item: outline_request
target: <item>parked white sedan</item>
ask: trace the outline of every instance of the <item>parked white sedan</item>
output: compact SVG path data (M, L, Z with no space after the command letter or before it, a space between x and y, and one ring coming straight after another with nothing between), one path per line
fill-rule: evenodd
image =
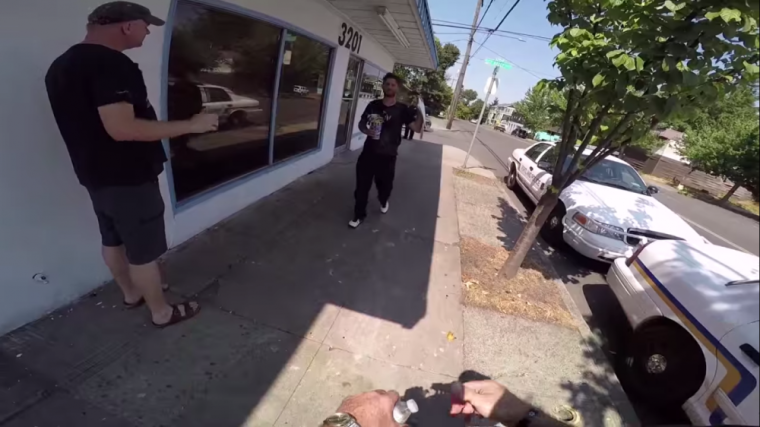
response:
M625 364L622 373L633 392L655 404L681 404L694 425L760 425L760 398L757 387L760 376L760 303L759 260L756 256L715 245L696 244L682 241L664 240L642 244L632 257L616 259L609 270L607 279L634 330L633 337L622 358Z
M627 163L615 157L608 157L587 171L560 194L560 201L541 231L543 237L552 244L564 240L572 248L586 257L607 262L630 255L643 237L650 239L677 239L705 243L705 239L680 217L652 196L658 189L652 186L648 187L635 170ZM506 181L508 188L515 190L520 187L535 204L547 190L552 178L552 170L557 153L554 143L540 142L526 149L516 149L509 161L509 172ZM583 156L589 155L592 151L587 149Z

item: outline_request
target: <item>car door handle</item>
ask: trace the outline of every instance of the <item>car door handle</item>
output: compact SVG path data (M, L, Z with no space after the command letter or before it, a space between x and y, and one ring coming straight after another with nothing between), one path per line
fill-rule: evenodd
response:
M760 365L760 352L751 345L747 343L740 345L740 348L756 365Z
M532 171L534 170L534 167L530 167L529 170Z
M226 107L228 107L228 108L233 106L233 104L227 104Z

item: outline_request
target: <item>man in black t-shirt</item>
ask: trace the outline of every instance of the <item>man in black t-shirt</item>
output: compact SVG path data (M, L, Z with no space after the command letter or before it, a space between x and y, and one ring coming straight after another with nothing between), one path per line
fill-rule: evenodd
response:
M359 125L359 130L367 136L363 151L358 160L356 172L357 181L355 193L355 207L354 218L349 223L349 227L356 228L361 224L367 215L366 209L370 190L374 179L377 190L382 213L387 213L389 209L389 199L391 194L395 172L395 165L401 138L402 125L407 125L417 132L421 132L422 122L422 114L413 114L414 110L404 104L396 101L396 95L400 81L398 77L389 73L383 78L383 87L384 99L370 102L362 115Z
M161 140L186 134L207 132L218 129L218 116L200 113L187 120L160 122L150 103L140 68L122 51L141 46L149 31L149 25L163 25L164 21L152 15L146 7L133 3L118 1L98 6L88 17L87 34L83 42L73 46L55 60L48 70L45 81L49 99L58 127L65 142L78 180L89 192L98 222L102 239L104 260L124 294L124 304L131 308L147 303L155 326L164 327L193 317L201 309L195 301L169 306L163 295L161 272L157 260L167 249L163 219L164 205L157 178L166 159Z

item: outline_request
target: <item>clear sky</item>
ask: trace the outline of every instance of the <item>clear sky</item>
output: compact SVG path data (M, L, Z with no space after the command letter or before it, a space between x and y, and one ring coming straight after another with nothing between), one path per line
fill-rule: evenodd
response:
M560 75L553 67L553 61L557 51L547 46L549 42L523 37L524 42L494 35L489 38L484 47L478 51L479 45L474 42L472 53L478 52L470 61L465 78L464 88L476 90L483 97L486 81L494 69L483 61L488 58L503 59L515 65L511 70L499 70L500 83L498 94L500 103L508 103L520 100L528 89L542 78L551 78ZM552 26L547 19L546 0L521 0L499 29L542 36L550 38L559 31L559 27ZM458 22L471 26L477 0L428 0L431 13L433 19ZM460 62L453 66L446 74L450 77L456 78L466 48L468 35L466 30L433 25L433 29L443 44L450 42L458 46L461 52ZM481 25L486 28L495 28L516 0L494 0L492 5ZM474 41L483 43L487 35L479 32ZM491 0L486 0L481 10L481 16Z

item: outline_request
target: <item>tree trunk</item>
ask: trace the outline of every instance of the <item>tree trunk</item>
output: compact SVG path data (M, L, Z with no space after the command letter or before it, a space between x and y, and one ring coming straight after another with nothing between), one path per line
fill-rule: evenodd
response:
M740 184L734 184L734 185L731 189L718 203L721 207L727 204L732 196L736 193L740 186Z
M547 191L541 198L531 216L526 224L507 260L500 270L499 275L508 280L516 277L520 267L529 252L533 246L538 235L542 227L556 206L559 199L559 192L555 193Z

